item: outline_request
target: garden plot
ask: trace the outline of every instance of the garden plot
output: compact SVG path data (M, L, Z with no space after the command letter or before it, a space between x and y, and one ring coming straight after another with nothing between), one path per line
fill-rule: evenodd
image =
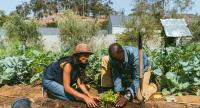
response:
M21 84L21 85L8 86L6 85L0 88L0 108L10 108L11 103L18 97L29 97L32 102L33 102L32 105L33 108L87 108L86 104L85 104L81 102L71 102L63 101L59 100L45 99L42 97L42 93L41 86L37 85L38 86L29 85L25 85ZM188 96L177 96L176 98L176 102L166 102L165 100L161 99L153 99L153 95L150 100L145 103L145 108L200 108L200 96L194 96L190 95ZM123 108L140 108L140 106L138 102L136 101L132 101L134 102L130 102ZM106 108L114 108L112 104L107 104L103 107Z

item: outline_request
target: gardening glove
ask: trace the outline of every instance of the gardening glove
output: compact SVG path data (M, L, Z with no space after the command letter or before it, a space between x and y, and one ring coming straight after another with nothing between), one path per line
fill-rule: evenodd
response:
M126 96L122 96L119 98L118 99L116 103L116 107L122 107L128 102L128 98L124 97Z

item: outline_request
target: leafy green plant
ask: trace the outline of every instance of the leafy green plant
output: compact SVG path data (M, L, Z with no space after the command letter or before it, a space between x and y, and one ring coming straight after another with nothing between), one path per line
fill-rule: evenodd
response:
M29 81L32 76L31 70L30 66L33 61L34 60L29 59L24 56L19 56L17 57L6 57L5 59L1 59L0 62L0 84L10 84L25 83L29 83Z
M52 52L48 52L40 50L31 49L27 51L26 50L25 56L33 60L32 64L31 65L31 69L33 70L31 70L33 74L33 76L30 80L30 83L32 83L37 80L41 80L42 76L42 74L45 68L51 63L59 59L60 58L70 54L69 52L61 52L57 54Z
M56 55L54 53L42 51L35 50L32 50L28 51L26 54L25 52L26 57L31 58L29 59L33 59L33 61L31 65L31 66L33 73L38 73L43 72L44 68L49 64L54 61L55 61Z
M110 91L107 91L101 94L102 101L107 104L108 103L115 103L117 100L117 94L115 94L112 90L108 90Z
M156 77L156 81L160 83L161 87L162 93L166 95L175 94L175 95L190 94L195 94L200 86L200 43L193 43L188 45L177 47L170 47L162 49L148 53L150 57L152 64L153 72Z
M116 94L111 90L107 91L101 94L100 95L102 99L101 104L101 108L105 108L106 106L106 104L111 104L112 105L116 103L118 95Z
M63 57L70 54L68 53L70 52L63 52L56 54L57 53L48 52L40 50L35 50L35 48L30 48L32 49L27 50L23 53L16 53L17 55L15 56L1 57L0 62L0 84L7 84L26 83L32 83L37 80L41 80L43 71L50 63L54 61L60 59L58 58Z
M103 49L101 50L96 52L92 55L90 56L89 60L89 64L86 70L86 76L87 76L85 80L86 83L95 88L99 88L100 86L100 78L101 72L100 74L101 59L104 55L108 55L107 49Z

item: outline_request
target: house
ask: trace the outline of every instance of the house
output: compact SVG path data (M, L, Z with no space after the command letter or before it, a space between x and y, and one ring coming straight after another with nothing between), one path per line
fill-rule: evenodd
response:
M175 43L176 46L181 44L185 44L185 43L189 42L192 37L192 35L188 27L187 28L187 24L185 20L186 19L161 19L161 23L163 27L163 31L165 35L166 40L165 44L166 43L170 45L174 45L170 43Z
M124 26L124 22L130 19L130 16L124 16L123 14L121 15L113 15L109 16L109 20L108 31L109 34L120 34L124 32L126 28Z

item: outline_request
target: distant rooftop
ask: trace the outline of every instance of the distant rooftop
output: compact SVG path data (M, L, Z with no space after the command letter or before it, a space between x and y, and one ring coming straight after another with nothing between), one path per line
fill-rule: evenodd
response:
M59 35L60 33L58 28L54 28L44 27L39 27L39 32L43 35Z
M188 36L192 36L192 35L188 27L187 28L187 24L185 20L186 19L161 19L162 26L164 27L164 30L167 37L181 37Z
M125 21L129 20L131 17L130 16L118 15L113 15L109 16L109 18L110 22L113 27L122 27Z

